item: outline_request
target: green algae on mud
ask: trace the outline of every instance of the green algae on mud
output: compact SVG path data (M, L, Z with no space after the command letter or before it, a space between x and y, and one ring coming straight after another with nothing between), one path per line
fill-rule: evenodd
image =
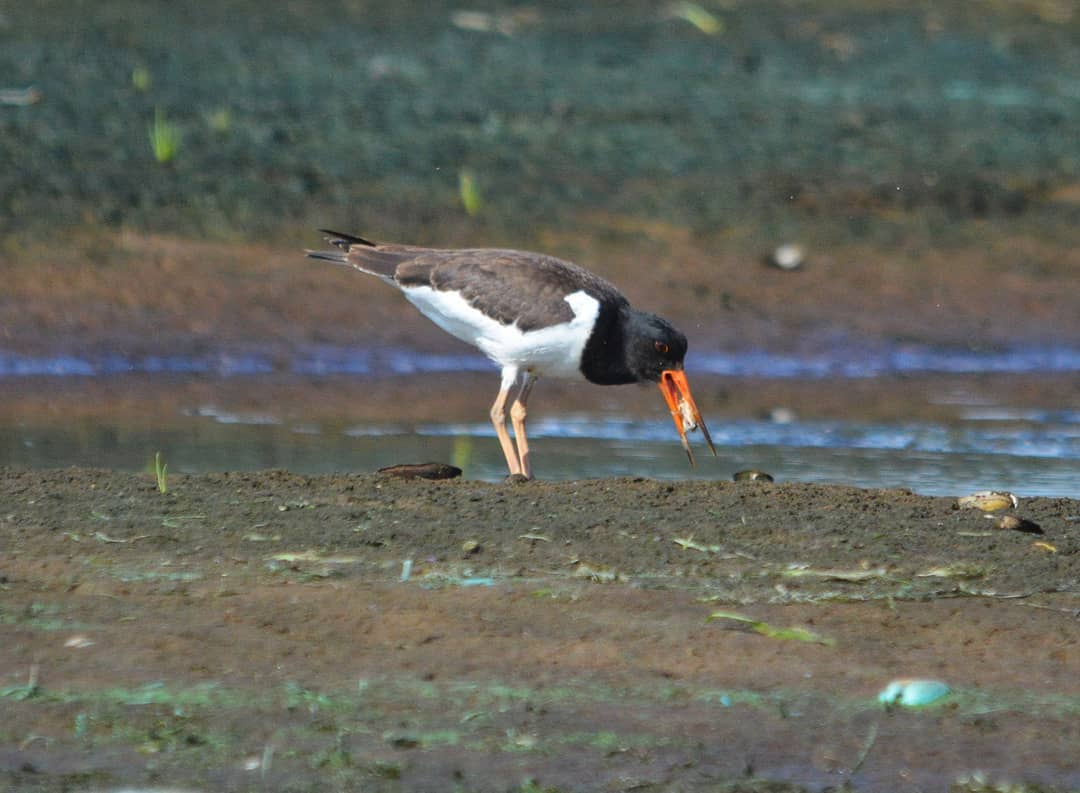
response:
M555 790L654 789L707 790L745 777L812 789L848 782L855 790L947 786L981 768L985 779L1028 783L1050 791L1075 789L1074 728L1079 711L1076 605L1078 501L1025 498L1020 508L1043 526L1052 552L1018 533L981 531L986 520L953 507L953 500L841 487L625 479L556 483L404 482L372 476L298 476L282 472L170 477L168 493L159 493L154 477L89 470L3 471L0 475L3 599L0 603L1 772L16 790L61 790L78 774L102 788L153 782L218 789L297 790L321 783L377 790L514 790L525 780ZM888 679L932 675L955 690L938 706L914 714L883 710L875 698ZM764 624L805 627L833 644L784 641L707 618L716 611L736 611ZM110 516L107 542L95 536L96 513ZM467 576L493 578L493 586L460 587ZM404 559L415 562L409 582L398 580ZM610 577L581 574L603 567Z

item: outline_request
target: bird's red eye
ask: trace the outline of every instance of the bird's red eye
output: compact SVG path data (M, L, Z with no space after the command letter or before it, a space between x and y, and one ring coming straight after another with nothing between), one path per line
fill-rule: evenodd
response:
M669 346L667 343L660 341L655 341L654 346L657 352L664 355L668 354L669 350Z

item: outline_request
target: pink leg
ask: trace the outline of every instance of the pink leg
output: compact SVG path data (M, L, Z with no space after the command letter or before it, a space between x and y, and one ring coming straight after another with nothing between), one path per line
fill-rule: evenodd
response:
M517 368L509 367L503 370L501 388L490 412L490 417L508 465L511 476L522 474L521 464L513 443L506 428L506 418L505 407L510 389L517 377Z
M510 410L510 415L517 447L517 451L520 463L520 472L527 478L532 479L528 445L525 427L525 421L527 414L527 400L530 393L537 380L535 376L526 371L521 388Z

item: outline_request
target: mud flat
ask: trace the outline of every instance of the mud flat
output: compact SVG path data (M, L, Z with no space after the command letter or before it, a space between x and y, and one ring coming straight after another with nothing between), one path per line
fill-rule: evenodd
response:
M194 790L651 790L813 790L848 784L857 790L990 789L1007 782L1038 790L1076 790L1080 703L1080 500L1031 498L1009 511L1038 525L1043 534L1001 530L976 509L956 509L955 499L831 486L624 479L524 484L404 481L370 476L303 477L281 472L166 477L164 494L153 477L83 469L40 471L0 470L0 706L0 779L11 790L113 789L128 785L177 786ZM877 697L891 680L914 677L943 681L952 693L923 708L883 707Z

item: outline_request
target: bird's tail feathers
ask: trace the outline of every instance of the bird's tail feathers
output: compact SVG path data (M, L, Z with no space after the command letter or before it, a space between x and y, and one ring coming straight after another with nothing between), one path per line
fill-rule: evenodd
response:
M399 250L389 250L372 241L356 236L324 229L319 230L327 235L326 240L337 250L305 250L306 255L311 258L351 267L366 273L378 276L389 281L394 281L397 266L403 261L412 258L416 255Z
M371 241L361 237L348 234L327 229L319 229L320 232L327 235L326 241L339 248L348 251L352 245L358 245L372 248L377 247L377 243Z
M329 251L305 249L306 256L313 259L329 261L338 264L349 265L346 254L338 251Z

